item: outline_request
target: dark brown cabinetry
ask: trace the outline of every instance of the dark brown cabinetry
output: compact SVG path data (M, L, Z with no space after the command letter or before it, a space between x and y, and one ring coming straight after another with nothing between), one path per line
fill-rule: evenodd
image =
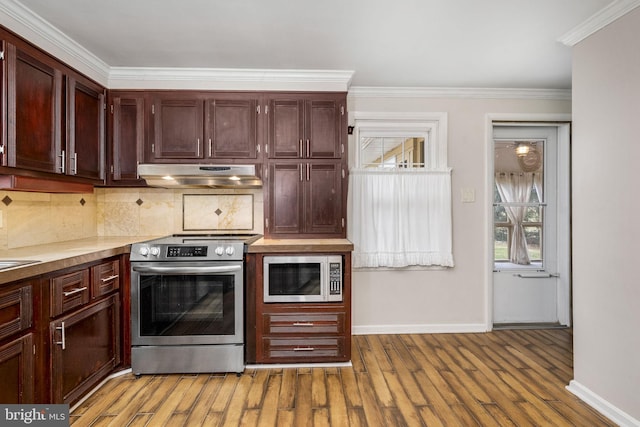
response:
M105 159L104 155L105 149L105 90L96 84L79 76L68 76L67 81L67 163L64 169L66 174L99 181L103 181L105 177L104 171Z
M344 151L343 140L346 135L346 100L344 94L274 94L269 96L268 105L268 158L303 158L307 159L324 158L341 158Z
M2 165L11 168L2 172L30 178L32 185L34 179L49 179L57 182L104 183L104 151L105 147L104 104L105 89L19 38L0 29L0 37L6 37L2 44L2 63L3 83L1 92L2 100L2 121L6 128L2 135ZM55 186L48 185L43 191L55 191Z
M0 290L0 378L2 378L2 387L0 387L0 403L29 403L34 401L34 342L32 330L33 324L33 284L27 282L5 289Z
M267 176L269 197L265 200L265 233L273 237L277 236L282 238L320 235L333 236L343 236L344 230L343 194L342 190L344 184L343 161L329 161L297 162L274 161L270 162Z
M350 361L351 355L351 252L333 253L343 256L343 301L322 303L265 303L263 287L263 260L265 253L247 254L247 270L252 277L247 286L246 357L248 363L288 363L311 362L337 362Z
M119 288L119 259L115 258L99 264L86 267L50 278L50 312L51 322L49 328L51 356L51 401L58 403L70 403L75 401L110 373L120 363L120 298L116 292Z
M145 107L146 97L144 93L111 91L109 97L110 113L108 117L109 127L109 151L108 155L109 175L108 185L144 185L144 180L139 179L137 168L138 164L143 162L145 138Z
M191 92L193 93L161 94L153 96L152 115L152 136L147 154L149 162L191 162L224 160L228 162L238 160L255 161L258 154L258 131L259 99L255 94Z

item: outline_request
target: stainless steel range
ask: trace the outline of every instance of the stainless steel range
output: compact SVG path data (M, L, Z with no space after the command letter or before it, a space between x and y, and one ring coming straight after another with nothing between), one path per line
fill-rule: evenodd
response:
M132 370L134 374L161 373L241 372L244 368L243 298L244 284L243 259L245 244L257 239L260 235L176 235L131 245L131 316Z

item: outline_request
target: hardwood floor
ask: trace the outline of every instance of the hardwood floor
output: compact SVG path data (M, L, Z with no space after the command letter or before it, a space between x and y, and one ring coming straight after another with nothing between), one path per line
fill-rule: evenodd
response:
M570 328L544 330L505 330L482 334L421 334L353 336L353 367L278 369L247 369L241 377L231 374L169 375L145 375L138 379L129 373L111 380L70 414L72 426L290 426L615 426L564 389L572 378L572 336Z

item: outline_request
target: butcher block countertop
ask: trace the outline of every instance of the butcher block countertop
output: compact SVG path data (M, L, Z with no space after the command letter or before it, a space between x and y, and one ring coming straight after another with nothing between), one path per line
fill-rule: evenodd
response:
M265 253L288 252L304 253L325 252L348 252L353 250L353 243L346 239L269 239L261 238L248 246L248 253Z
M12 268L0 270L0 285L11 282L49 273L58 270L130 252L131 243L148 240L159 236L143 237L137 236L135 237L95 237L56 243L38 245L0 251L0 262L5 260L38 261L33 263Z

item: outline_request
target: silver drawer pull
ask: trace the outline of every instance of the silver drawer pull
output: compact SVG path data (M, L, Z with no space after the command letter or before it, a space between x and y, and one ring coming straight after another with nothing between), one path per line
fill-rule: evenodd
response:
M56 330L60 330L61 332L61 341L54 343L60 345L61 345L63 351L66 347L65 332L65 322L61 322L61 326L60 327L56 327Z
M297 347L292 350L294 351L312 351L316 350L312 347Z
M101 280L103 283L111 281L118 278L120 276L118 275L114 275L104 278L101 279Z
M314 323L312 322L295 322L294 321L293 326L306 326L304 327L314 326Z
M84 291L87 290L87 286L81 288L77 288L71 291L65 292L63 292L64 297L67 297Z

